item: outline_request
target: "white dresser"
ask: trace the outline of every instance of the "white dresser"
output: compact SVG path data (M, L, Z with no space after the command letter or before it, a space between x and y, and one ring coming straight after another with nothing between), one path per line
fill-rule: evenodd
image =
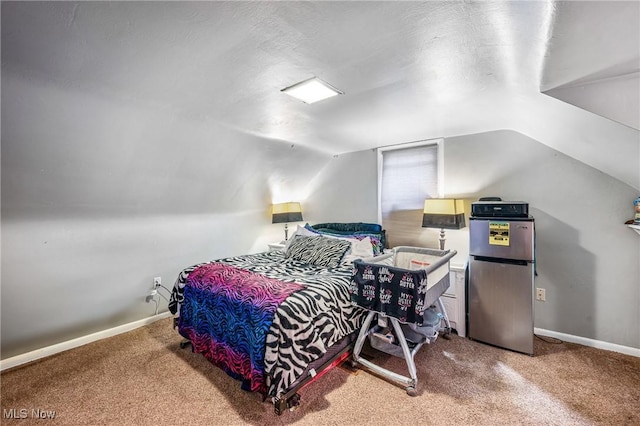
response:
M450 288L445 292L441 298L447 312L452 328L456 330L458 335L462 337L466 337L466 323L465 318L466 314L465 297L465 276L466 264L460 264L450 263Z

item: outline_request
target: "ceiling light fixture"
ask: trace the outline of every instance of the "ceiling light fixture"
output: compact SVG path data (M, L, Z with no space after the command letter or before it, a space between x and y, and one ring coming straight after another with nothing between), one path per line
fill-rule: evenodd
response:
M344 93L316 77L300 82L281 90L281 91L306 103L311 104L318 101Z

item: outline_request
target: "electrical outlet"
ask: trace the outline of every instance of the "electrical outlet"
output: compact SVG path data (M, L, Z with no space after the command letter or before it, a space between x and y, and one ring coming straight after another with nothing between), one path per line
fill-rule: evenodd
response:
M543 288L536 288L536 300L541 301L546 301L546 290Z
M161 277L154 277L153 282L153 287L156 288L160 286L161 284Z

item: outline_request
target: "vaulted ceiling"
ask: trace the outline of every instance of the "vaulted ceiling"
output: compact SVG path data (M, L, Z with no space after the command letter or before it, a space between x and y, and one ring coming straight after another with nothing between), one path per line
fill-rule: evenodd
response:
M591 151L565 144L564 139L576 139L571 126L587 127L595 139L612 134L622 143L621 152L637 143L638 93L629 93L629 87L636 87L640 68L640 2L587 2L505 1L339 2L2 2L2 70L59 87L166 110L177 116L221 124L247 133L308 146L334 154L409 141L507 128L516 129L615 176L617 155L609 163ZM618 104L600 106L599 117L544 95L543 91L589 110L570 90L621 78L630 80L617 89ZM286 95L280 89L316 75L345 92L341 95L309 106ZM635 173L616 176L627 182L638 184Z

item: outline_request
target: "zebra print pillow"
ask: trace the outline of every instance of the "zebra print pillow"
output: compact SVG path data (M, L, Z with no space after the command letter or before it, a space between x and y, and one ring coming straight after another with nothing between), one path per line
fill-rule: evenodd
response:
M288 258L310 264L329 267L338 267L346 253L350 249L351 245L349 241L332 238L327 238L320 236L305 236L297 235L290 244L286 252L286 258Z

